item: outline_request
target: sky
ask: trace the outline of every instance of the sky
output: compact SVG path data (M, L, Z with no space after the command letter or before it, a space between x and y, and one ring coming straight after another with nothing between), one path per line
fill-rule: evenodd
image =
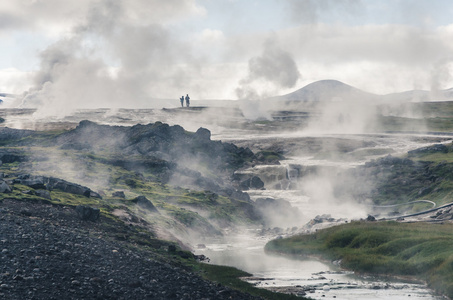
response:
M19 95L23 106L44 105L55 107L74 105L81 107L98 107L130 105L152 106L153 99L178 99L181 95L190 94L192 99L257 99L289 93L317 80L335 79L369 92L384 94L415 89L435 90L453 88L453 1L447 0L153 0L2 0L0 4L0 37L2 41L0 59L0 93L11 93Z

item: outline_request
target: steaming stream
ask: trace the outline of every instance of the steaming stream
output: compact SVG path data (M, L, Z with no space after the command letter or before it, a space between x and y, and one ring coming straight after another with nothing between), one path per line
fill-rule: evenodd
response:
M197 250L198 254L202 253L211 259L211 263L236 267L251 273L253 277L244 279L258 287L279 291L284 291L307 296L314 299L346 299L350 300L363 299L434 299L439 300L444 298L432 295L425 285L386 278L378 278L359 276L354 275L353 272L342 270L337 266L317 260L299 260L265 254L263 248L268 238L251 238L249 234L235 236L226 243L221 241L205 244L206 248Z
M229 237L222 241L210 241L201 245L201 249L196 250L197 254L203 254L210 258L211 263L223 265L233 266L253 274L253 277L245 279L259 287L279 291L284 291L317 299L395 299L443 299L443 297L435 296L424 284L404 281L390 278L357 276L352 272L343 270L337 265L317 260L303 260L265 254L263 247L267 241L278 236L270 234L260 234L252 230ZM331 214L333 218L356 219L366 217L365 209L355 205L345 204L315 203L298 188L291 188L291 181L297 178L292 178L291 165L350 168L364 163L372 157L365 157L361 160L344 162L314 159L310 156L295 156L281 162L281 166L260 166L247 171L260 174L263 169L287 169L286 189L273 189L267 186L265 190L253 190L247 191L253 200L267 197L286 200L302 212L302 217L295 226L301 226L318 215ZM404 153L409 150L433 144L422 136L380 135L347 135L348 139L370 140L376 143L375 147L391 149L393 153ZM261 139L277 139L284 143L288 137L265 135L246 135L247 144L253 144L253 138L257 143ZM227 136L218 134L213 139L238 141L232 136ZM284 235L291 233L291 229L287 229L279 234ZM280 227L292 226L287 223Z

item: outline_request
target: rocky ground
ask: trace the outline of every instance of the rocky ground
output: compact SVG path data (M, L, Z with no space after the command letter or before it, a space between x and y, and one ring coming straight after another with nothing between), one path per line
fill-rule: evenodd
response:
M161 259L151 252L120 239L111 238L110 233L105 231L105 215L95 222L81 220L73 207L52 205L43 203L21 201L5 198L0 203L0 299L7 299L219 299L257 299L251 296L202 279L199 275L187 271L183 265L177 266Z

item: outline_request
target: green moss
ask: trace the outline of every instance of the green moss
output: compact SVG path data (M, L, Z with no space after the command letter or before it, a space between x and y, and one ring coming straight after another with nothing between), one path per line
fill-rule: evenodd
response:
M453 278L453 267L450 263L453 259L453 224L446 224L440 225L421 223L412 224L392 222L380 222L376 223L364 222L352 222L352 223L321 230L314 234L297 236L290 238L271 241L265 247L266 251L302 255L319 254L329 259L342 259L342 266L360 272L368 272L382 274L415 276L420 279L428 281L429 285L437 289L451 297L448 286L439 286L436 281L447 282Z

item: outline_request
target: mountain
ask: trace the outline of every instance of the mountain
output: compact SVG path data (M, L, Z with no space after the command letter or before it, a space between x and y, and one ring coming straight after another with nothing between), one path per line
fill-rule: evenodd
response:
M436 101L440 101L453 100L453 88L448 89L436 91L435 92L423 90L414 90L397 93L388 94L381 97L386 101L399 102L417 102Z
M393 93L385 95L380 95L367 92L344 83L337 80L320 80L307 85L304 87L286 95L272 97L271 100L286 101L301 101L306 102L351 100L356 101L366 100L396 102L415 102L434 101L438 100L442 101L449 100L453 100L453 88L434 92L423 90L414 90L397 93Z
M278 100L295 101L331 101L350 100L373 99L379 99L378 95L366 92L341 82L336 80L322 80L310 84L294 92L282 96L276 97Z

